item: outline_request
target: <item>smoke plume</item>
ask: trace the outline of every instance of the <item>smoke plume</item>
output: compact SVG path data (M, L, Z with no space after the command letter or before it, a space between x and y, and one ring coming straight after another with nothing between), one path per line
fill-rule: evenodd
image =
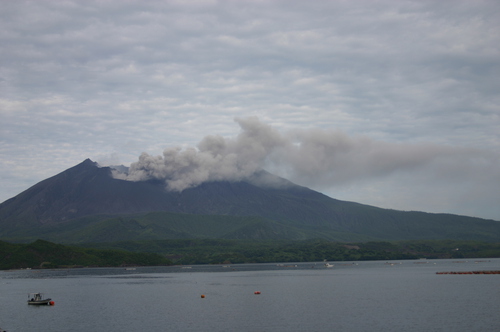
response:
M235 121L241 126L241 133L234 139L213 135L207 136L198 144L197 148L169 148L165 149L162 156L152 156L146 153L142 154L137 162L131 164L128 175L115 175L130 181L142 181L154 179L165 180L168 190L181 191L187 188L194 187L204 182L225 180L230 181L238 181L248 178L261 169L271 154L279 147L286 145L286 142L278 132L269 126L261 123L257 118L237 119Z
M128 174L115 174L116 177L132 181L142 181L154 179L165 181L168 190L179 191L210 181L238 181L247 179L259 170L264 169L300 184L316 188L325 188L369 178L387 176L396 173L429 171L429 176L441 180L455 181L470 173L471 168L481 169L493 167L498 164L498 156L485 155L482 151L432 144L407 144L378 141L363 137L352 137L339 131L317 130L292 130L282 134L272 127L259 121L256 117L234 119L242 130L236 138L225 138L217 135L205 137L195 148L166 148L161 156L152 156L143 152L138 161L131 164Z

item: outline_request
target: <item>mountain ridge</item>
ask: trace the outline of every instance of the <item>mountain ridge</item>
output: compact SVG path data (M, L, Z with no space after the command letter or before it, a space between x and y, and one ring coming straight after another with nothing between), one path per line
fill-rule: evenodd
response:
M360 239L375 240L447 239L500 241L500 222L467 216L409 211L390 210L353 202L340 201L305 187L299 186L264 171L259 176L273 178L280 186L266 186L254 179L236 182L223 181L209 182L178 192L167 191L163 182L157 181L133 182L114 178L110 167L100 167L89 158L81 163L38 183L0 205L0 238L22 238L45 234L49 240L59 230L70 225L81 232L85 229L87 235L92 233L88 227L97 222L112 223L114 218L124 218L127 222L120 224L123 235L115 234L117 238L127 238L140 233L130 216L138 214L137 220L154 235L153 229L160 229L156 235L178 238L174 230L166 230L175 218L180 219L179 214L193 215L193 227L208 227L203 223L215 223L215 217L230 219L235 223L241 222L241 229L232 230L233 237L259 237L259 231L263 238L304 238L321 237L334 240ZM163 217L150 221L146 215L152 213L164 213ZM182 231L183 236L201 237L199 233ZM237 218L259 218L252 224ZM215 231L213 236L223 236Z

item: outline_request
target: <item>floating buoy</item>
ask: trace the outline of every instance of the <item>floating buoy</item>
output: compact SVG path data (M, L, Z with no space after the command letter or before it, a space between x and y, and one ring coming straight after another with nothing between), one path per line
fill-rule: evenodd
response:
M202 293L201 298L205 298L205 294L204 296Z
M255 291L254 294L257 295L261 294L261 292L259 291Z
M54 306L55 304L55 302L54 301L50 301L49 304L49 305Z

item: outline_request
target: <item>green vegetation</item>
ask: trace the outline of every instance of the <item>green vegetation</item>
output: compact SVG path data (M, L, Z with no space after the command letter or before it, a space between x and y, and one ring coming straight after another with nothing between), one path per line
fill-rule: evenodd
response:
M122 241L145 241L169 239L225 239L248 240L290 240L295 241L316 238L324 238L331 241L364 241L373 240L373 238L359 234L302 227L295 227L260 217L248 216L200 215L164 212L148 212L150 213L105 216L107 215L88 216L68 221L64 223L36 228L29 232L17 233L7 237L1 237L4 241L28 243L40 239L63 244L115 242Z
M52 268L94 266L146 266L180 264L221 264L283 262L345 261L368 260L396 260L426 258L491 258L500 257L500 243L491 243L472 241L433 240L411 241L346 243L328 241L323 239L300 241L270 241L203 239L179 239L175 240L141 241L130 241L110 243L96 243L83 246L69 246L38 240L30 244L14 244L0 241L0 269L27 268Z
M196 239L212 239L266 241L299 241L319 239L335 242L398 241L403 240L442 240L447 239L490 242L497 243L500 238L500 222L492 221L478 221L470 224L468 217L392 211L396 214L401 214L405 217L384 219L385 215L377 216L377 212L384 210L373 208L373 222L341 221L350 228L347 232L341 228L305 225L299 226L255 216L207 215L160 212L151 212L138 214L104 215L87 216L52 225L43 225L37 228L15 232L10 232L8 236L0 237L3 241L28 243L40 239L62 244L107 243L123 241L142 241ZM410 222L404 221L406 217Z
M30 244L13 244L0 241L0 269L29 268L50 268L73 267L92 266L96 267L111 266L141 266L168 265L173 263L163 256L153 253L144 253L130 252L122 250L103 250L60 245L41 240L38 240Z
M256 241L244 240L188 239L183 240L129 241L104 244L89 244L88 246L111 249L120 249L134 251L161 253L176 264L211 264L244 263L287 262L322 261L324 260L335 261L417 259L422 258L488 258L500 257L500 243L491 243L472 241L431 240L413 241L379 242L344 243L327 241L322 239L301 241Z

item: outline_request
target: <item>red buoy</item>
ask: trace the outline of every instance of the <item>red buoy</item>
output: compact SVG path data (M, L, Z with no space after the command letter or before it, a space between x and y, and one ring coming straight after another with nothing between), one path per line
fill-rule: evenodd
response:
M257 295L262 293L259 291L255 291L254 294Z
M204 296L202 293L201 298L205 298L205 294Z
M54 306L55 304L55 302L54 301L50 301L49 304L49 305Z

